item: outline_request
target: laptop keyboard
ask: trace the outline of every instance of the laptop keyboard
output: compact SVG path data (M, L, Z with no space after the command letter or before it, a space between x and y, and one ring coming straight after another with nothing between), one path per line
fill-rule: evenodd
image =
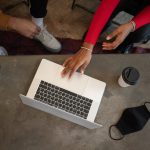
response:
M34 99L42 102L54 107L65 111L75 115L81 117L85 119L87 119L88 114L92 103L92 100L84 97L82 96L69 91L54 85L46 82L45 81L41 81L37 91L35 95Z

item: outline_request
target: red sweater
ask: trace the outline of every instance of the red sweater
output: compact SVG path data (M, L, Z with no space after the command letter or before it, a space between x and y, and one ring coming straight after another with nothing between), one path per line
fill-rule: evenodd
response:
M99 35L103 29L108 20L120 1L121 0L102 0L102 1L99 6L97 10L96 11L90 26L87 33L86 37L84 41L93 44L94 46L97 40ZM136 25L136 29L137 29L146 24L150 23L150 5L146 7L138 14L138 15L133 18L133 22L134 21Z

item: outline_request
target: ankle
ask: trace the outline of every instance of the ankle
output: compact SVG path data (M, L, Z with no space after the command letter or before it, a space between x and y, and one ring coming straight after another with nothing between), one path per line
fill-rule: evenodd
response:
M44 23L43 22L44 18L36 18L32 16L32 20L35 24L41 28L45 27L44 26Z

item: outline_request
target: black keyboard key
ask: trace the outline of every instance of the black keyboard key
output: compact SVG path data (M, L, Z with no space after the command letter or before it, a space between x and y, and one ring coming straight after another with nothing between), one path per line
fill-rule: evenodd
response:
M83 108L88 110L90 107L88 106L83 106L85 107Z
M84 109L84 113L88 114L86 113L90 112L86 109Z
M65 96L65 93L62 93L62 96Z
M81 105L79 104L81 103L77 103L77 106Z
M75 101L73 101L73 104L76 105L78 103Z
M65 104L65 101L62 101L62 104Z
M74 104L69 104L69 107L72 107L73 105Z
M57 106L62 107L62 104L58 103L60 104Z
M35 97L36 98L40 98L40 95L36 94Z
M62 96L58 96L58 99L62 99Z
M83 110L83 108L81 106L80 109L81 113Z
M81 98L80 103L83 103L83 100Z
M85 101L83 101L83 103L85 106L87 102Z
M67 107L64 105L62 105L62 109L65 109Z
M78 99L83 99L81 98L83 97L78 95Z
M47 93L47 90L42 91L45 93Z
M69 102L69 99L67 97L66 102Z
M73 99L74 102L76 99L76 97L71 98Z
M44 84L44 81L41 81L40 84Z
M78 107L75 105L73 105L73 108L76 109Z
M90 108L91 104L92 103L87 103L87 107L88 105Z
M64 105L69 106L69 103L68 102Z
M77 111L77 114L80 114L80 111Z

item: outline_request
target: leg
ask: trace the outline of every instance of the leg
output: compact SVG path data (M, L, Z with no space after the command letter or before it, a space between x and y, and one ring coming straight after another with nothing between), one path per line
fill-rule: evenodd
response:
M44 25L43 20L47 13L47 8L46 10L47 6L48 0L30 0L31 5L30 12L32 16L32 20L35 24L41 28L41 30L39 34L34 37L41 42L45 47L48 50L55 53L59 52L61 49L61 45L59 41L51 34L47 31L46 27L44 27Z
M31 7L30 10L31 15L36 18L44 18L45 17L47 13L47 9L45 8L47 8L47 4L48 0L30 0Z
M125 40L125 41L116 49L122 53L129 52L129 53L132 52L133 44L133 43L137 43L141 42L142 43L146 43L149 39L150 41L150 24L148 24L140 28L134 32L129 35Z

